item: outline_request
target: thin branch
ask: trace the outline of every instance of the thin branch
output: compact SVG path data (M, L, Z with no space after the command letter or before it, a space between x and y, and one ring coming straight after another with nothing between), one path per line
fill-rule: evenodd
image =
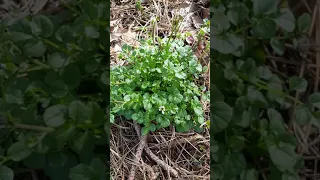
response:
M140 137L140 142L136 152L134 160L134 164L132 164L132 165L129 176L128 180L133 180L135 179L136 165L138 165L140 162L142 153L144 148L145 148L147 141L147 135L149 134L145 135L144 135ZM140 131L136 133L138 133L138 135L140 135Z
M151 151L147 145L144 148L145 152L147 153L149 157L159 165L173 176L177 178L178 176L178 172L173 168L159 158ZM141 132L139 125L135 122L134 121L134 126L137 133L140 138L140 130Z

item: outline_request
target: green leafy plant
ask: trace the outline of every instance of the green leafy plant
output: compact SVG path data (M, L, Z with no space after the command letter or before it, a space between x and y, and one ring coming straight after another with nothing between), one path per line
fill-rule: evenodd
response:
M194 82L194 79L199 79L204 69L198 61L190 46L185 46L183 41L179 38L174 39L170 38L159 39L159 37L156 45L151 39L143 41L139 47L135 48L125 45L122 50L121 58L125 59L129 64L125 66L113 66L111 69L111 117L110 121L114 124L114 117L118 115L122 115L128 120L132 119L142 125L142 130L143 134L173 125L179 131L187 131L193 128L200 130L200 125L205 122L201 100L206 101L208 98L208 92Z
M304 165L303 157L296 152L296 147L298 146L297 137L289 131L292 120L288 120L289 108L295 109L293 122L299 125L310 123L318 126L319 118L313 110L313 106L317 106L317 94L311 95L308 103L313 105L306 105L291 95L307 90L307 81L301 77L293 77L289 78L273 71L266 63L267 54L266 49L278 55L285 55L286 50L285 43L290 43L294 44L306 33L310 26L311 18L310 14L304 14L296 19L291 10L285 7L278 7L278 0L246 0L242 1L232 0L226 1L213 1L211 21L212 42L211 47L211 89L211 111L212 115L211 124L211 165L212 179L221 180L242 179L240 180L256 179L299 179L298 172Z
M108 144L108 123L106 115L106 109L108 105L107 82L108 65L105 61L105 57L109 55L107 48L107 27L108 7L105 2L93 1L79 1L68 5L60 12L54 15L41 14L20 19L7 19L1 22L0 49L0 81L1 85L0 96L0 179L12 180L29 172L21 173L20 169L27 168L32 172L41 170L51 179L107 179L107 153L106 148Z

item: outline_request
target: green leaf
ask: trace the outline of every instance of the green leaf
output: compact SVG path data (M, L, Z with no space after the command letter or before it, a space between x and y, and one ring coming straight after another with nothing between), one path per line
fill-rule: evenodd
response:
M244 21L248 16L249 15L249 11L245 4L241 3L240 3L236 5L231 7L227 14L228 18L234 25L238 25Z
M149 127L144 126L144 127L141 128L141 134L143 135L147 135L148 134L150 130Z
M103 84L108 85L109 83L108 72L106 71L102 73L100 79Z
M27 55L34 57L39 57L43 56L46 51L46 49L47 49L45 45L42 41L33 40L28 42L23 46L23 48L24 50Z
M266 18L258 21L253 27L250 32L254 37L266 39L270 39L276 35L276 25L274 21L270 19L266 19Z
M59 69L64 67L68 65L69 64L69 60L68 59L64 54L59 52L56 52L52 54L51 55L48 60L48 63L51 68L55 69Z
M66 124L66 125L60 128L54 132L54 136L60 144L64 145L64 143L70 141L75 134L76 132L76 126L72 124Z
M270 130L279 134L279 133L283 133L286 132L283 121L282 115L277 111L273 109L268 109L268 116L270 121L269 126L269 128Z
M251 113L249 111L245 110L245 112L244 110L241 116L241 118L235 118L238 120L236 124L244 128L248 127L250 124L252 117ZM234 117L236 117L235 115Z
M240 180L258 180L258 171L257 173L256 169L250 169L243 171L240 176Z
M251 86L249 86L248 89L247 94L247 98L251 103L259 106L260 107L267 107L268 103L264 95L258 90Z
M100 37L100 33L99 32L95 27L91 26L87 26L86 28L85 26L85 32L86 36L90 38L94 38L95 39Z
M308 84L306 80L302 78L294 76L295 77L291 77L289 80L289 88L290 90L294 90L302 92L306 90Z
M229 54L235 52L239 47L243 45L243 41L239 38L237 37L233 34L228 34L225 36L213 36L211 42L210 40L211 46L212 48L220 52L221 53L225 54Z
M9 29L10 31L15 32L19 32L27 34L32 35L32 27L30 21L29 21L25 19L21 19L23 20L19 20L12 25Z
M309 29L311 27L312 19L311 15L307 13L304 13L298 18L297 23L297 27L300 33L306 33Z
M57 98L61 98L67 95L69 91L67 86L63 81L57 80L55 80L51 82L50 86L50 90L49 90L52 94L52 96Z
M8 148L7 153L8 158L14 161L20 161L24 159L29 156L32 152L32 148L31 150L26 143L21 141L19 141L14 143Z
M300 105L296 108L295 113L295 118L296 122L300 125L304 125L310 122L311 118L311 114L307 106L305 105Z
M282 143L281 142L278 146L276 145L269 145L268 147L268 151L270 155L270 157L273 163L279 170L283 172L287 171L292 172L294 167L297 162L297 155L296 155L294 150L295 148L294 146L292 147Z
M258 71L259 77L260 77L266 80L270 79L272 76L273 75L271 71L268 67L264 66L260 66L258 69Z
M105 4L103 3L98 3L100 4L94 3L93 3L90 1L82 1L81 6L82 12L85 16L87 18L92 21L95 20L101 19L103 16L105 19L106 15L106 9L107 9ZM100 2L102 2L101 0Z
M140 110L138 113L135 113L132 115L132 119L138 122L142 122L141 121L143 122L144 118L144 116L142 112Z
M13 42L22 42L33 38L32 35L26 34L27 33L17 32L12 32L11 34L11 38Z
M320 93L318 92L314 92L316 93L311 94L308 99L308 103L309 103L318 108L320 108Z
M279 55L283 55L285 50L285 48L284 43L283 43L277 39L275 38L271 38L270 43L271 46L275 52Z
M211 164L211 168L213 172L214 172L216 173L212 173L212 180L219 180L224 179L224 170L222 166L220 165L215 164Z
M58 105L54 105L46 109L43 115L44 121L47 126L52 127L56 127L60 126L65 123L66 119L65 118L65 113L67 109L67 107L66 106L61 104L56 104Z
M86 72L91 73L95 72L99 67L100 63L99 65L99 61L98 63L97 60L93 59L89 61L85 64L85 68Z
M25 165L29 168L40 169L44 167L46 163L46 160L44 155L42 154L33 152L33 153L23 160L24 165Z
M212 123L213 133L217 133L220 132L226 128L229 124L231 120L233 113L232 113L233 111L231 107L227 104L223 102L212 102L212 109L215 109L215 113L213 115Z
M212 20L212 32L215 34L219 34L223 32L223 31L227 31L230 27L230 24L227 16L224 14L220 12L215 12L217 13L214 13L211 20Z
M176 71L175 76L180 79L185 79L187 75L185 74L187 73L181 72L177 72Z
M234 152L238 152L240 151L246 146L245 141L245 137L241 136L231 136L233 137L228 137L228 146L232 149L233 149Z
M205 120L203 116L199 116L198 118L198 122L199 124L203 124L205 121Z
M127 102L131 100L130 96L131 97L130 95L125 95L123 99L126 103Z
M92 159L92 160L90 164L91 169L93 169L93 170L100 178L105 176L106 174L106 170L105 165L100 158L96 158Z
M79 163L75 155L67 151L61 152L51 152L46 154L47 163L44 168L44 171L47 176L49 176L50 179L55 180L64 179L68 179L68 177L70 169Z
M184 97L183 96L183 95L180 94L180 93L176 93L170 97L172 97L172 101L172 102L177 103L183 102L182 101ZM171 101L170 99L169 97L169 101Z
M233 153L232 154L228 154L225 158L223 164L224 169L229 171L228 172L225 176L226 179L230 179L236 176L236 175L240 175L242 171L246 169L246 160L242 153Z
M68 158L68 157L65 153L60 151L61 152L51 152L46 154L46 155L47 164L45 164L51 168L53 168L64 167L66 165Z
M16 104L22 105L24 101L24 98L22 93L21 90L17 89L9 89L7 93L5 93L5 99L7 103Z
M280 180L300 180L300 179L299 175L295 174L291 174L285 173L283 174L282 175L282 179Z
M47 17L43 15L36 15L32 20L32 28L33 34L37 36L50 37L53 33L53 24L51 20Z
M14 180L14 174L13 170L5 166L1 166L0 164L0 180Z
M280 14L275 20L276 24L286 31L289 32L293 32L295 28L295 18L293 14L290 9L286 8L284 8L280 10Z
M211 97L213 101L224 101L224 96L221 92L217 87L215 84L210 85L212 86L210 90L211 92L210 97Z
M74 89L78 87L81 81L81 74L80 70L76 64L70 64L63 69L61 77L65 84L67 84L70 89Z
M79 133L75 138L73 142L73 149L77 152L79 153L80 152L84 149L89 140L89 136L90 136L88 132L84 132L86 133Z
M280 91L284 88L282 88L282 83L281 79L277 76L276 75L272 75L271 79L270 77L268 83L268 88L273 89L271 90L276 90Z
M202 107L194 107L194 111L196 115L197 114L199 116L203 115L204 113L202 109Z
M88 116L90 120L91 120L93 124L102 124L100 123L106 122L105 114L106 114L97 102L89 102L88 104L89 112L89 116Z
M110 123L114 123L115 122L115 118L113 114L110 114Z
M253 2L253 11L255 16L264 15L266 15L274 13L277 11L277 5L278 1L276 0L267 0L269 1L261 0L252 0Z
M69 107L69 115L72 119L77 121L78 123L82 123L88 120L89 114L89 109L85 104L80 101L72 101Z
M60 27L55 33L55 35L56 39L62 42L63 42L67 43L72 42L73 38L73 33L71 27L67 25L64 25Z
M91 180L93 175L93 170L87 165L82 163L70 169L70 172L69 176L70 180Z
M153 106L152 105L151 101L147 99L144 99L143 102L144 109L148 111L152 109Z

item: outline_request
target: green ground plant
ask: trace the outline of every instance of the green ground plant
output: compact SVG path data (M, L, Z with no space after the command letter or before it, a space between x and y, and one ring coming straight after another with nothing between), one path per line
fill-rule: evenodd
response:
M273 72L266 64L266 54L263 45L267 45L270 49L278 55L285 55L285 42L297 45L297 39L307 32L311 23L311 16L306 13L296 19L290 9L283 7L279 7L277 0L227 0L223 1L213 0L211 11L211 62L211 111L212 115L211 124L211 178L215 180L253 180L264 179L275 180L300 179L298 172L304 165L304 160L302 156L296 153L297 140L294 134L288 131L288 117L285 112L291 107L296 106L295 119L297 125L302 125L310 123L319 127L319 120L318 111L313 108L319 106L319 93L312 94L307 102L303 103L288 94L305 91L307 87L307 81L299 77L285 78Z
M157 44L154 43L153 39L149 39L142 42L138 48L134 48L127 45L123 46L122 52L120 56L129 63L125 66L118 65L111 67L111 73L110 77L111 83L111 123L114 123L114 117L119 115L123 116L128 120L133 120L142 125L142 134L144 135L162 128L166 128L172 125L180 132L186 132L192 129L201 130L200 126L205 123L204 112L200 101L209 101L209 91L205 91L205 87L199 87L194 81L194 79L199 79L201 75L206 69L198 61L192 50L191 46L185 45L181 37L179 38L169 38L157 39Z
M108 145L109 141L108 134L109 129L106 112L109 101L108 86L108 64L105 59L109 54L108 45L107 20L109 7L105 1L74 1L74 3L66 5L63 10L56 14L40 14L22 19L12 18L1 21L0 46L0 116L0 179L8 180L19 179L19 177L27 178L31 173L39 175L41 171L52 180L106 179L108 163Z

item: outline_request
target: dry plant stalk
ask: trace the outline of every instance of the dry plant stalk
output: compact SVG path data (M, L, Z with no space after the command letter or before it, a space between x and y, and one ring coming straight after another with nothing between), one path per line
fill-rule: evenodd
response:
M163 168L165 170L169 172L172 176L177 177L178 177L178 172L173 168L167 164L155 155L149 148L146 144L146 139L148 135L140 136L141 130L140 131L140 127L134 120L134 126L137 134L140 139L141 139L140 142L145 138L145 144L144 149L150 158ZM131 176L132 170L132 169L131 169L130 174ZM137 151L137 152L138 153L140 151ZM137 149L140 150L139 148ZM141 153L140 156L141 158ZM132 180L134 179L129 179Z
M144 148L145 148L147 141L147 135L144 135L140 137L140 142L136 152L135 157L134 163L131 168L128 180L134 180L136 169L136 164L139 164L140 162L142 153ZM137 132L138 134L141 132Z

